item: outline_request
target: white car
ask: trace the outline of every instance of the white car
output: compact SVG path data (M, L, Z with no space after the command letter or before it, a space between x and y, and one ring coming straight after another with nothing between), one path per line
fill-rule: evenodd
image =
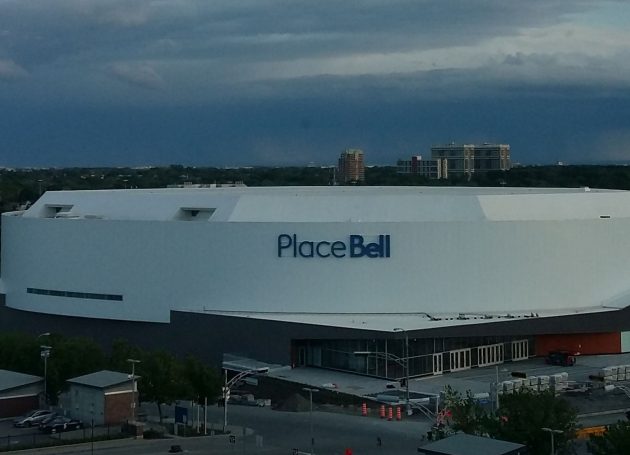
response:
M14 420L12 424L16 427L26 427L37 426L44 420L54 415L55 413L49 410L33 410L25 415Z

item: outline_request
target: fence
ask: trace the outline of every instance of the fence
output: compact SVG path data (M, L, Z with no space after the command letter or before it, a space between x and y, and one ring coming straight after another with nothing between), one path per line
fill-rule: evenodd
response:
M61 432L53 434L47 434L34 430L0 436L0 452L19 450L41 447L52 446L83 442L89 442L93 440L100 440L115 439L123 437L120 426L110 426L112 425L91 428L89 425L81 429L67 432Z

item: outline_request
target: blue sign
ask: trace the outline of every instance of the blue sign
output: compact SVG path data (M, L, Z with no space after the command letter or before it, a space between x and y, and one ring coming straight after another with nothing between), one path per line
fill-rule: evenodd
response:
M187 424L188 420L188 409L184 407L180 406L175 406L175 423Z
M299 240L296 234L280 234L277 239L277 254L279 258L285 257L320 258L346 258L344 257L357 258L363 257L372 258L389 258L390 254L391 244L390 235L380 235L376 236L377 242L366 242L364 236L354 234L350 235L347 241L340 240L332 241L321 241Z

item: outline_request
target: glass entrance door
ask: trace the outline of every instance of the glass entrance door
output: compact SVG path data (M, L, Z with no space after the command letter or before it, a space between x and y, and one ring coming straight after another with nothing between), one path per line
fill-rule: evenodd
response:
M449 351L450 371L456 371L461 370L470 369L471 365L471 349L461 349L459 350Z
M441 353L437 354L433 354L433 374L435 375L442 374L443 372L443 355L444 354Z

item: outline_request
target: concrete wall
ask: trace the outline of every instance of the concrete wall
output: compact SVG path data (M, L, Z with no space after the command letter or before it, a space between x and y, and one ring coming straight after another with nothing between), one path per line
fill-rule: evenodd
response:
M86 219L48 219L2 216L2 278L6 292L6 304L12 308L53 314L136 321L169 322L172 310L194 311L303 312L325 313L348 312L454 312L510 311L586 307L608 302L628 293L630 242L626 242L630 226L629 218L552 221L496 221L377 223L259 223L235 222L121 221ZM296 234L300 240L346 240L350 234L361 234L371 241L379 234L391 235L391 258L327 258L277 257L277 237L281 233ZM27 294L27 288L123 295L123 302Z
M67 410L70 416L81 420L87 425L93 417L95 425L103 425L105 422L105 403L103 391L100 389L75 384L71 384L62 401L67 407Z

